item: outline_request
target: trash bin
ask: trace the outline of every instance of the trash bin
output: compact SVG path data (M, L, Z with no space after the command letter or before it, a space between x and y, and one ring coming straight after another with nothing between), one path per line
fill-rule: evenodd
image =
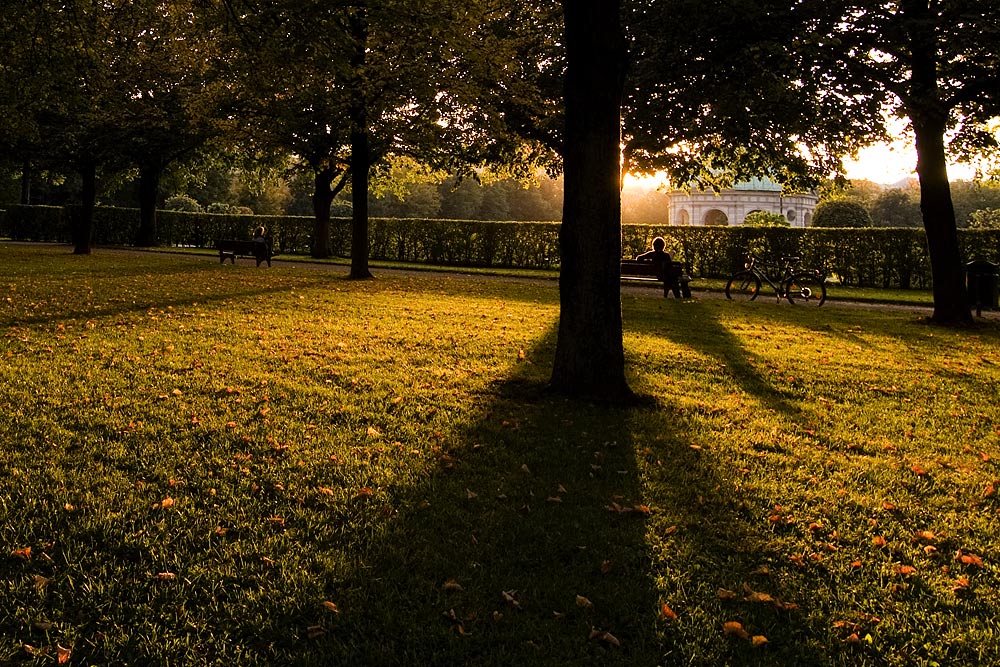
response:
M966 264L967 291L970 305L976 306L976 313L979 317L983 308L992 309L998 309L998 271L1000 265L984 260L976 260Z

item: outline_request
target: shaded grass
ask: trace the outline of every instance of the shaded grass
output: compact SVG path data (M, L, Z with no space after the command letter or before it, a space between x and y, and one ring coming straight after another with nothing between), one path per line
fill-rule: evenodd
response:
M558 309L554 286L409 275L356 283L316 270L219 266L202 258L104 253L78 259L59 250L0 246L6 276L0 344L0 462L7 473L0 485L0 663L51 664L60 645L80 664L803 664L832 665L987 664L997 652L996 498L998 331L990 324L968 333L931 328L906 315L837 308L623 297L632 385L648 397L644 407L623 411L567 402L544 392ZM757 648L722 627L732 621L768 642Z

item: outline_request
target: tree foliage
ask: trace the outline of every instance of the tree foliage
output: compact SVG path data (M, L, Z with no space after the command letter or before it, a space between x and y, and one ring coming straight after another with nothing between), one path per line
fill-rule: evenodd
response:
M852 228L873 227L872 217L864 206L857 202L846 199L822 201L817 207L813 217L812 226L817 227Z

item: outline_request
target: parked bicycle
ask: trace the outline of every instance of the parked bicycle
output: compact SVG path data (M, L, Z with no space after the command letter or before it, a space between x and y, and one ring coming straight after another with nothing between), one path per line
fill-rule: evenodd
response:
M755 300L759 294L762 284L766 282L775 292L778 301L785 297L791 304L799 303L815 306L822 306L826 298L825 277L821 271L813 269L802 269L798 264L800 258L796 257L785 258L777 264L767 264L751 253L747 258L744 268L734 273L728 280L725 291L726 297L732 300Z

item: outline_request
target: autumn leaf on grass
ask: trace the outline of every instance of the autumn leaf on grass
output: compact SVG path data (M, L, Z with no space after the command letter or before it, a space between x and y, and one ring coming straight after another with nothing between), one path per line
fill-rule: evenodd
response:
M21 560L26 561L30 560L31 556L32 550L30 546L25 547L13 550L11 553L12 556Z
M511 590L509 591L502 591L501 594L502 597L506 603L515 608L520 608L520 604L517 598L517 590Z
M751 643L753 647L758 648L763 646L769 642L766 637L762 635L754 635L751 639Z
M669 620L677 620L678 618L677 614L664 602L661 606L660 614L661 618Z
M996 493L996 487L999 482L995 481L988 484L984 490L983 495L984 498L988 498L993 497Z
M340 611L336 603L329 601L325 601L321 604L326 610L332 613L339 613Z
M919 542L927 543L931 543L935 542L937 538L935 534L931 531L918 531L915 535L915 540Z
M454 579L448 579L442 586L442 590L448 592L460 592L464 590L462 586Z
M355 492L354 499L362 499L371 497L373 494L373 490L369 487L361 487Z
M717 591L717 597L721 600L728 601L736 599L737 595L734 591L731 591L720 587Z
M72 648L67 648L57 644L56 646L57 656L57 664L61 665L69 663L71 656L72 652Z
M379 430L373 426L369 426L367 430L367 435L372 438L378 438L382 436Z
M176 501L171 497L166 497L159 503L154 505L154 510L158 506L163 509L165 509L173 506Z
M156 575L156 579L159 581L171 581L176 579L176 574L171 572L161 572Z
M963 553L960 549L956 555L956 559L966 565L970 565L981 568L983 567L983 560L978 556L971 553Z
M919 465L915 464L911 468L911 470L916 476L921 477L925 476L929 473Z
M575 602L578 607L586 609L592 609L594 605L589 599L585 597L580 595L575 595Z
M595 639L612 645L616 647L620 647L622 642L609 632L596 629L597 628L592 628L588 639L594 640Z
M732 621L724 623L723 630L726 635L734 636L746 640L750 638L747 632L739 622Z
M914 575L918 572L916 568L908 565L904 565L897 568L897 573L905 577L909 577Z

